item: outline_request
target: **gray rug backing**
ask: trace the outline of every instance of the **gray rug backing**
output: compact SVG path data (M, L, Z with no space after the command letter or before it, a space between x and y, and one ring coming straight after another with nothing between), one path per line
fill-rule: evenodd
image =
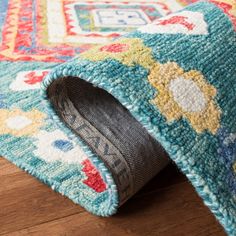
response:
M81 138L84 142L97 156L103 160L107 167L111 172L118 189L120 204L121 205L142 187L162 169L168 164L169 160L164 150L158 142L153 139L135 118L131 115L129 111L125 108L111 95L107 92L93 85L78 78L70 77L55 80L48 89L48 96L58 115L73 132Z

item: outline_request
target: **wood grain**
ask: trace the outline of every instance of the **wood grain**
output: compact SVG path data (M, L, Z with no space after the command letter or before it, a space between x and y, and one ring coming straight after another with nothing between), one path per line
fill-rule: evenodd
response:
M91 215L79 206L74 204L68 199L53 191L48 187L2 158L0 159L0 235L16 236L21 235L55 236L59 235L74 236L80 235L91 236L97 235L102 236L143 236L147 235L174 236L222 236L226 235L222 228L195 192L193 188L187 180L177 169L173 164L170 165L151 181L138 193L122 207L115 216L108 218L102 218Z

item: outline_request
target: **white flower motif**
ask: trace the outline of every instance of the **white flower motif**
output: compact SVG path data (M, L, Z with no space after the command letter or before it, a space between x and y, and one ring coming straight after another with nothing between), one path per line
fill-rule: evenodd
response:
M43 79L49 72L49 70L37 70L33 71L23 71L18 73L15 79L10 85L10 89L14 91L20 91L36 89L40 89L40 84Z
M45 114L39 111L34 109L30 111L23 111L19 109L14 109L10 110L4 109L0 109L0 135L3 134L9 134L18 137L25 136L29 136L33 135L38 132L38 131L44 124L44 120L46 116Z
M200 112L206 108L207 102L203 92L201 90L196 83L192 80L186 79L182 77L177 77L177 78L170 81L169 88L172 93L174 99L183 110L183 111L188 112Z
M82 150L80 146L76 144L71 140L60 130L56 130L51 132L46 132L48 131L41 130L40 132L33 136L38 140L35 143L37 147L37 148L34 152L35 155L41 159L45 160L46 162L50 162L59 161L71 164L74 163L81 163L88 158L84 151Z
M176 34L197 35L208 35L207 24L204 19L204 15L200 12L184 11L178 13L168 15L168 16L158 19L151 24L149 24L138 29L139 31L143 33L156 34Z

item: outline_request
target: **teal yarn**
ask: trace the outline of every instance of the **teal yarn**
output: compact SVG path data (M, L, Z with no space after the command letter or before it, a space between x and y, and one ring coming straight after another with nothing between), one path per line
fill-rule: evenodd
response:
M45 79L42 84L43 98L47 100L47 89L56 79L69 76L87 81L109 92L125 106L131 113L148 131L151 135L157 139L182 171L189 179L206 204L224 227L228 235L236 235L235 173L234 166L236 162L235 141L236 125L235 121L236 113L235 100L236 82L236 34L231 18L213 3L205 2L199 2L180 11L178 20L190 19L194 21L183 24L193 32L191 33L180 27L168 28L169 34L163 26L167 25L167 21L160 21L154 26L150 28L144 27L121 38L106 46L98 46L84 53L67 63L56 67ZM178 83L183 85L187 84L198 97L190 103L181 97L178 92ZM195 12L199 18L199 27L194 28L194 22ZM167 110L163 101L167 101L171 108ZM205 106L204 113L198 112ZM185 92L191 98L192 94ZM204 96L199 92L199 87ZM173 76L177 76L174 81ZM55 122L59 122L57 117Z
M117 210L119 204L117 190L110 173L107 169L102 161L77 137L58 119L58 122L53 122L57 117L48 100L43 100L40 89L20 91L12 92L10 88L12 83L14 83L16 75L22 71L34 71L38 69L45 70L52 69L57 65L54 63L49 65L39 62L26 63L22 62L11 63L7 62L2 62L0 66L3 70L0 70L0 76L6 78L1 84L1 89L2 95L0 101L2 105L0 112L8 110L11 112L15 109L20 109L22 115L26 112L30 112L36 109L44 114L48 114L45 119L41 130L48 132L53 132L59 130L68 136L68 140L83 148L86 154L98 170L107 186L105 191L98 193L83 183L86 178L84 170L82 172L83 166L79 163L69 163L58 160L49 162L39 157L34 153L37 148L36 138L31 136L24 135L19 137L9 134L0 135L0 141L1 143L0 152L2 156L41 181L52 188L55 191L70 198L73 202L82 206L88 211L101 216L106 216L114 214ZM3 69L10 65L11 73ZM45 149L45 156L50 151ZM4 130L0 127L0 133Z
M12 55L1 58L0 69L1 84L0 89L0 155L37 178L58 192L64 195L94 214L101 216L109 216L115 214L121 204L117 187L110 170L100 158L88 147L84 141L67 127L58 116L48 97L48 89L56 80L70 76L77 80L81 79L107 91L115 97L165 149L170 157L187 176L199 194L229 235L236 235L236 125L235 121L236 113L235 99L236 83L236 45L235 18L232 10L222 7L218 0L210 2L200 2L192 5L177 13L158 20L151 26L145 26L106 45L98 45L66 63L59 65L58 63L71 57L76 50L71 50L72 55L65 55L66 48L61 47L59 51L41 62L38 54L43 53L34 45L30 48L16 48ZM9 0L0 5L0 24L2 25L6 16L6 10ZM42 83L40 90L39 81L49 72ZM76 49L78 53L85 50L81 48ZM0 41L5 39L1 36Z

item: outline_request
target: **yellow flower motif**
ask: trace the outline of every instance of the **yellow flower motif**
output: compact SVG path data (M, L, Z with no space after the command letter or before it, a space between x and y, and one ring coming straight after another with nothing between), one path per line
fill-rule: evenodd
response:
M0 135L6 134L10 134L17 137L31 135L38 131L38 130L43 124L43 119L47 116L39 111L35 110L34 110L27 112L25 112L19 109L9 110L4 109L0 109Z
M152 69L148 78L149 81L158 91L157 95L152 102L158 107L161 112L166 118L169 121L177 120L183 117L187 119L195 130L199 133L203 132L205 130L209 130L214 135L219 127L221 111L219 109L215 104L213 100L216 94L216 90L213 86L208 84L201 73L195 70L192 70L186 73L176 62L169 62L165 64L156 63Z
M126 65L131 66L135 64L138 64L148 69L156 62L152 59L152 50L144 45L141 39L137 38L122 38L124 39L117 40L109 44L96 46L85 52L80 54L80 57L86 59L93 61L98 61L108 59L114 59Z

